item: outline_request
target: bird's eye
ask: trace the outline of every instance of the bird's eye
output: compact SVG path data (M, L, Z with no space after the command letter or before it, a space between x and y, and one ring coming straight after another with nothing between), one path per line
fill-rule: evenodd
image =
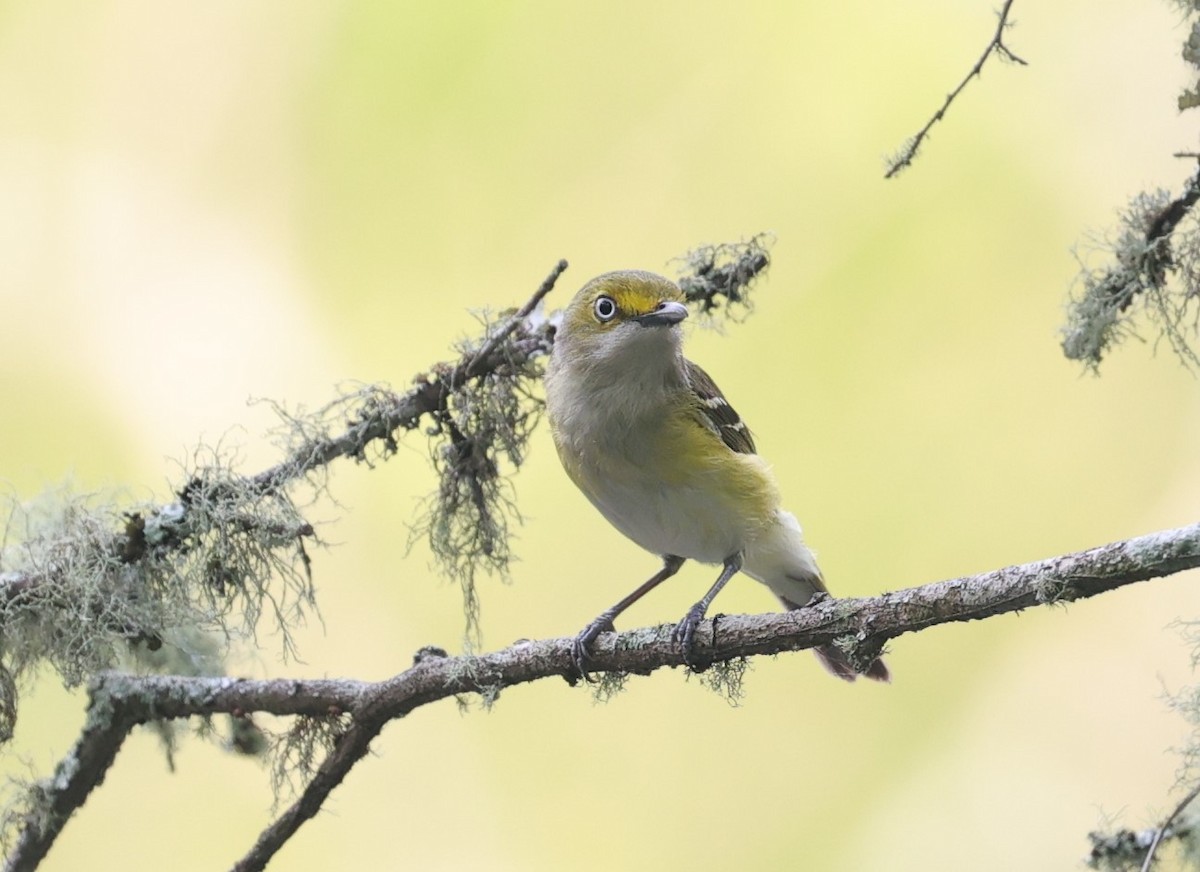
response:
M617 308L613 298L606 296L599 296L594 303L594 312L597 319L601 322L609 322L616 314Z

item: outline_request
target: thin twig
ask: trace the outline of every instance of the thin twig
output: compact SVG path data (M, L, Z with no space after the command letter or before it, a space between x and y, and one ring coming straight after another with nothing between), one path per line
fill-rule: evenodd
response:
M1141 867L1141 872L1150 872L1156 851L1171 824L1200 794L1200 783L1198 783L1181 801L1157 829L1150 845Z
M940 108L935 112L917 134L908 140L897 155L891 158L884 178L891 178L910 165L915 158L919 149L935 124L942 120L951 105L972 79L979 76L987 60L994 54L999 55L1002 59L1022 65L1027 65L1026 61L1011 51L1003 42L1004 31L1010 26L1008 18L1014 0L1005 0L1004 5L998 13L998 25L992 38L981 55L960 83L948 94Z
M262 869L294 832L320 809L386 723L427 704L463 693L494 695L504 688L556 676L575 683L579 677L572 657L572 637L521 642L487 655L427 656L406 671L382 682L274 679L269 681L106 674L92 683L88 723L109 724L108 733L81 741L58 769L74 773L69 782L55 779L47 785L45 801L56 813L48 819L31 814L5 867L12 872L33 868L50 847L72 813L103 778L131 724L220 713L327 716L332 712L347 713L352 722L296 802L265 830L236 868L240 870ZM1043 605L1085 599L1129 584L1200 567L1200 527L1197 523L1040 561L861 599L830 599L797 611L759 615L719 616L700 625L694 656L702 663L716 663L831 644L842 645L852 659L868 662L888 640L944 623L969 621ZM686 666L668 625L601 635L593 645L593 670L644 675L662 668Z
M261 832L252 849L232 867L234 872L257 872L264 869L277 852L300 827L320 811L329 795L344 779L354 765L368 753L371 743L390 720L401 717L420 703L413 702L405 709L389 710L382 688L373 688L364 695L370 699L319 766L297 801Z
M469 378L478 374L478 370L482 368L498 346L529 316L540 302L554 287L558 279L568 266L568 262L561 258L554 268L534 294L506 323L503 328L494 333L481 347L465 370L465 377Z

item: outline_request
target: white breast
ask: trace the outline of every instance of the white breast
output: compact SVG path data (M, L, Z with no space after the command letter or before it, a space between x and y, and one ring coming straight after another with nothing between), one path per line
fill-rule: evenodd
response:
M744 549L751 533L741 525L728 502L715 496L711 488L706 488L699 482L669 486L658 484L652 470L612 463L610 459L601 472L584 458L583 465L588 484L583 490L590 500L613 526L644 549L661 556L672 555L715 564Z
M547 403L555 440L562 462L577 485L613 526L638 545L659 556L672 555L708 563L719 563L745 548L762 526L762 518L748 520L744 506L733 504L737 494L722 477L729 469L687 467L679 463L677 443L663 434L663 415L679 406L679 392L688 389L683 382L677 334L659 334L633 326L623 338L618 353L606 348L569 369L558 364L557 356L574 350L559 345L546 377ZM754 455L739 455L737 462L753 466L765 476L765 464Z

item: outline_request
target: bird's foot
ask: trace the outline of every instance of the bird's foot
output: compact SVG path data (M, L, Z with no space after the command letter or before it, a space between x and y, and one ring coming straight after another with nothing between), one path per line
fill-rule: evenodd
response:
M615 632L615 627L612 619L602 615L587 626L573 640L571 650L571 658L581 677L587 682L591 682L590 671L592 660L589 647L600 634L607 632Z
M672 639L679 647L684 661L692 671L700 671L702 665L695 659L694 654L695 635L697 628L704 618L705 610L703 603L698 603L689 610L681 621L677 624L672 633Z

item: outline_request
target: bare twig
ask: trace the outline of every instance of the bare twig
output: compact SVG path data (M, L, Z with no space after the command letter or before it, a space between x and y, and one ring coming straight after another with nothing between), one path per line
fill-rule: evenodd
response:
M557 280L568 267L568 261L561 259L530 299L515 313L507 321L502 328L491 335L475 355L465 371L466 378L477 375L500 345L518 326L522 325L541 301L554 287Z
M889 159L885 178L892 178L904 169L911 165L924 141L935 124L942 120L954 101L972 79L980 76L985 63L994 55L1000 56L1003 60L1027 66L1026 61L1011 51L1003 42L1004 32L1013 24L1008 20L1013 0L1006 0L998 13L998 23L994 35L979 58L959 84L948 94L943 103L918 132L908 140L896 155Z
M29 813L7 870L31 869L46 852L70 816L103 777L131 724L217 713L327 716L332 712L348 714L350 723L297 801L270 825L236 869L260 870L295 831L319 809L386 723L429 703L466 692L493 696L504 688L558 675L574 684L578 677L572 658L572 638L522 642L486 655L426 656L405 672L380 683L344 680L247 680L105 674L92 683L89 726L100 734L85 736L58 769L72 775L46 784L43 808L54 808L54 815ZM1200 527L1198 523L1058 557L861 599L826 600L802 610L761 615L719 616L700 625L694 657L713 664L837 643L856 661L869 662L888 640L944 623L970 621L1041 605L1083 599L1130 584L1200 567ZM671 636L672 624L598 637L592 658L595 670L644 675L661 668L686 665Z

